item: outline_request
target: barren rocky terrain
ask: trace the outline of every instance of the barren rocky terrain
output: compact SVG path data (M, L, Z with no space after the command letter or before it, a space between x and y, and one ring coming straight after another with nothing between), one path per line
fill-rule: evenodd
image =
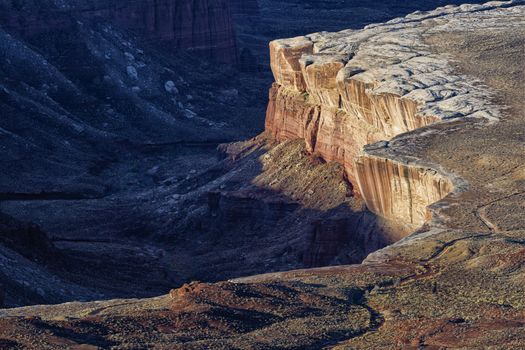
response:
M5 263L1 271L6 306L159 295L192 280L214 281L272 271L360 262L372 251L391 243L409 230L394 222L386 222L366 209L363 200L354 196L356 184L346 181L347 171L315 154L311 156L308 144L292 140L279 146L265 137L216 150L220 143L249 139L264 130L264 116L268 100L267 89L273 79L269 66L268 40L310 30L341 28L350 14L360 11L348 24L354 27L430 7L425 1L394 9L389 2L364 6L351 1L340 4L281 2L231 2L228 9L224 1L103 2L17 1L0 1L2 94L0 204L5 230ZM32 245L42 241L55 253L34 258ZM177 20L183 8L187 12L182 23ZM19 234L24 244L10 242Z
M519 0L482 4L427 8L396 19L364 27L366 20L340 32L325 32L272 41L269 52L275 82L270 91L265 132L253 139L216 146L222 141L237 141L256 130L256 116L243 126L223 112L207 124L194 116L173 127L182 139L174 138L166 123L149 130L149 122L116 127L102 137L97 124L92 142L79 142L74 152L57 145L54 157L47 150L48 137L33 138L23 126L14 131L5 120L5 144L12 166L28 166L42 160L43 173L6 166L1 222L1 280L7 306L65 303L0 310L0 347L46 349L147 349L246 349L409 349L474 348L519 349L525 347L524 262L524 104L525 8ZM194 105L234 113L259 109L248 100L267 79L263 70L250 90L243 90L253 69L235 75L225 66L219 72L236 78L210 90L225 99ZM14 105L25 111L27 98L40 103L35 111L49 119L51 106L65 114L55 95L33 91L38 82L18 84L19 70L5 67L3 106L15 119ZM154 64L160 61L182 77L194 100L204 101L206 74L209 64L197 65L185 56L172 59L154 49L148 59ZM182 90L175 77L168 85L162 73L152 84L164 94ZM18 54L12 50L1 51L10 62L36 56L33 43ZM234 7L234 17L242 10L254 17L272 8L262 1L259 9ZM164 98L147 99L140 96L136 106L166 106ZM51 163L72 168L70 174L58 170L55 178L47 171ZM85 93L93 88L64 77L64 83ZM10 142L21 142L35 151L14 153ZM78 118L91 111L75 106L65 110ZM238 23L240 49L247 40L242 21ZM282 2L309 13L309 3ZM6 33L4 43L21 48L19 40ZM110 159L91 159L100 153L96 147L107 148ZM93 123L87 115L73 126ZM75 158L70 162L57 157L67 154ZM43 135L53 129L43 122ZM214 128L224 128L221 141ZM20 161L31 154L37 162ZM104 35L121 35L101 29ZM211 115L200 108L197 115ZM169 295L146 299L169 291Z

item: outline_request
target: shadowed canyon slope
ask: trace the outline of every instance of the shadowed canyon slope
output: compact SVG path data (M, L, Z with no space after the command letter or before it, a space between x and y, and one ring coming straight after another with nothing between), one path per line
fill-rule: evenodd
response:
M389 202L379 200L391 187L370 175L365 178L373 182L367 208L348 160L363 145L382 135L353 134L352 138L323 127L315 136L295 139L298 129L290 127L297 109L317 111L325 108L302 95L274 88L268 114L268 123L290 113L275 140L269 132L256 139L218 148L219 143L248 139L263 131L268 87L273 79L270 68L268 40L311 29L356 27L439 5L445 1L418 1L395 7L387 1L362 4L353 0L318 2L276 1L58 1L0 1L0 141L0 191L1 257L0 282L5 292L4 304L8 307L71 301L157 296L194 279L210 282L268 272L332 265L359 263L370 253L406 236L429 215L424 204L449 192L448 183L436 184L433 174L414 171L412 189L419 183L428 183L428 190L414 192L413 207L396 205L406 191L395 193ZM321 86L319 98L332 98L334 93ZM363 174L371 171L379 165L363 163ZM384 169L388 172L404 171L394 165ZM39 253L31 248L32 242L43 251ZM397 219L412 215L413 222ZM388 138L401 131L391 129ZM413 111L414 103L402 107ZM382 217L379 210L392 212Z
M196 176L218 162L216 148L219 143L248 138L261 131L263 121L246 124L238 122L265 108L263 87L266 83L253 74L241 74L234 66L216 63L229 56L234 64L237 56L232 19L228 5L223 1L202 2L196 1L80 1L76 2L46 1L6 1L0 1L0 106L2 113L0 124L1 160L0 185L0 211L10 214L1 216L2 255L1 282L5 291L5 303L10 306L132 296L151 296L161 294L191 278L172 275L167 268L172 263L164 255L163 244L149 238L171 229L150 216L157 210L154 197L163 193L163 201L172 201L177 190L169 184L181 182L188 176ZM54 249L54 254L33 255L30 246L40 232ZM156 21L161 14L184 17L184 23L176 19L162 27ZM15 235L23 236L26 244L11 244Z
M180 280L168 271L191 271L189 264L209 264L209 274L216 274L230 261L244 272L298 267L298 255L305 266L365 259L362 264L272 273L214 283L188 283L163 297L28 307L0 311L1 342L7 346L37 348L97 348L222 349L243 348L266 349L406 349L475 348L520 349L525 346L525 245L525 167L523 159L525 138L523 78L525 6L519 0L475 5L447 6L355 30L332 33L324 32L272 42L269 47L275 83L271 89L266 119L266 132L254 140L221 146L225 158L193 177L174 174L168 189L160 189L137 198L147 198L149 226L143 227L160 240L170 241L169 231L155 226L159 217L167 220L160 226L184 231L181 222L191 228L177 240L178 252L147 251L176 269L167 269L165 279ZM344 232L355 235L346 249L338 250ZM16 203L6 209L31 212L31 204ZM44 247L51 249L36 229L25 228ZM203 250L182 255L197 238ZM367 245L375 241L376 246L395 243L368 255ZM171 163L166 161L151 174L160 178ZM12 248L25 244L6 238ZM226 237L237 246L226 246L220 237ZM310 231L309 244L299 238ZM238 238L242 230L256 235ZM67 231L77 223L71 222L61 229ZM127 198L115 198L124 207ZM189 170L193 164L180 163ZM249 220L255 214L262 220ZM42 217L50 214L43 208Z
M0 20L6 30L16 32L25 37L31 37L58 30L67 31L75 28L78 21L100 21L113 24L134 31L140 35L142 40L153 41L171 52L182 49L194 51L205 58L227 63L236 63L237 57L236 41L229 1L225 0L167 0L123 1L119 0L103 1L85 1L81 0L65 1L57 1L47 0L34 2L30 1L21 1L3 0L0 4ZM236 11L242 12L243 8Z

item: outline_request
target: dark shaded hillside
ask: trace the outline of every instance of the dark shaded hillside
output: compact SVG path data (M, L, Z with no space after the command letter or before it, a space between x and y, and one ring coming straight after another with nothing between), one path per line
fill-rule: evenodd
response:
M213 280L293 268L360 262L370 251L390 242L378 239L363 244L362 238L377 229L374 217L351 195L352 190L335 164L325 164L307 154L302 145L293 142L280 148L257 139L244 145L228 159L215 151L219 143L247 139L262 132L269 86L272 80L269 68L267 42L272 39L320 30L354 28L449 2L443 1L388 2L324 1L230 1L231 13L236 23L237 38L233 38L232 19L224 1L74 1L0 0L0 209L25 225L38 224L67 262L65 270L26 259L23 244L17 253L4 244L2 254L17 262L20 271L8 263L2 265L2 281L9 290L8 305L160 294L190 279ZM180 4L195 5L184 9L192 20L177 28L173 15ZM312 180L325 190L310 193ZM239 54L240 65L223 65L216 61L235 63ZM257 254L244 254L257 246ZM30 276L39 275L29 284ZM267 170L260 165L268 161Z

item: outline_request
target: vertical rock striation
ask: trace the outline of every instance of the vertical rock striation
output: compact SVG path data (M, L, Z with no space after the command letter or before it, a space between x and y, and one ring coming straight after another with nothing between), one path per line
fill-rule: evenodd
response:
M408 165L385 158L365 155L355 160L355 171L360 192L365 199L369 209L388 218L401 220L410 225L420 226L425 222L431 219L431 214L428 209L429 205L440 200L454 190L451 181L432 170Z
M317 154L326 160L343 163L348 177L365 200L370 210L383 217L416 226L421 225L430 218L427 206L442 199L454 189L453 183L427 165L418 165L417 160L409 162L391 152L385 157L370 154L363 148L367 145L395 138L399 135L412 132L438 122L463 118L483 118L490 121L498 120L499 112L489 104L489 93L481 87L464 83L462 78L453 72L445 56L431 53L423 39L428 23L435 17L475 11L489 10L501 4L490 3L463 7L446 6L431 12L420 12L382 24L369 26L362 30L347 30L336 33L317 33L301 37L277 40L270 43L271 66L275 81L271 89L266 120L266 133L279 140L304 138L309 151Z
M146 40L176 50L189 50L204 58L226 63L236 63L238 59L235 34L232 17L228 0L155 0L133 1L112 0L108 2L76 0L65 5L47 4L34 4L27 0L23 4L15 3L9 0L3 0L0 4L0 24L7 29L15 31L24 36L33 36L53 30L62 29L66 30L76 25L76 20L99 20L106 21L136 32Z

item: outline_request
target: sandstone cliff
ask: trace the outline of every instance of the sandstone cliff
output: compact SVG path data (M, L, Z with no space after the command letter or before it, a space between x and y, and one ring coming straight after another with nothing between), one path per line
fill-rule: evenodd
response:
M236 63L238 58L235 33L228 0L165 0L123 1L119 0L105 1L89 1L77 0L65 4L61 2L33 3L29 0L22 3L8 0L3 0L0 4L0 22L6 29L15 31L26 37L61 29L66 31L76 24L77 20L84 21L102 20L134 31L140 35L146 40L173 50L190 50L201 57L227 63Z
M270 43L271 66L276 81L271 90L266 122L266 130L278 140L304 138L311 153L317 153L326 160L344 164L348 177L373 212L388 219L399 220L409 225L420 226L431 217L427 207L443 198L454 190L453 179L428 166L395 154L391 157L376 156L372 150L390 148L388 140L432 124L469 118L484 118L490 121L497 120L499 111L488 103L489 93L484 88L463 82L462 77L453 72L446 59L429 51L422 38L429 29L427 25L433 17L468 10L470 6L441 8L431 13L416 13L405 18L378 25L371 25L362 30L347 30L337 33L318 33L290 39L277 40ZM488 4L478 7L484 10L492 9L493 5ZM424 24L414 29L415 20ZM364 147L379 142L375 147Z

